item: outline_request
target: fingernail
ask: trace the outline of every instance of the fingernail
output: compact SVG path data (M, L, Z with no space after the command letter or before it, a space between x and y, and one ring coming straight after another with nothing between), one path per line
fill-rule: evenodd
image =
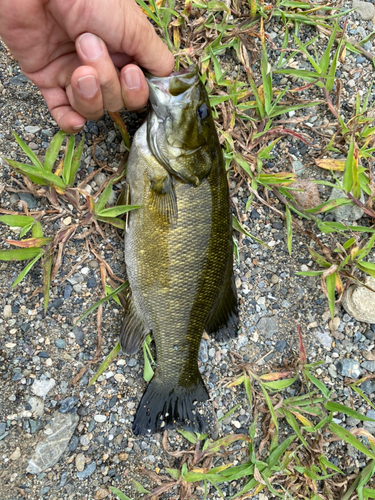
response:
M79 38L78 43L83 54L88 60L93 61L99 58L102 54L102 45L100 39L96 36L90 33L86 33Z
M96 82L96 77L92 75L87 75L89 76L82 77L78 79L78 85L79 89L83 95L87 98L92 98L96 93L98 89L97 80Z
M123 73L123 81L125 86L129 89L136 89L141 87L141 83L142 83L140 74L140 70L137 68L133 67L128 69Z
M75 126L73 126L72 129L78 132L79 131L83 128L84 124L82 125L77 126L79 125Z

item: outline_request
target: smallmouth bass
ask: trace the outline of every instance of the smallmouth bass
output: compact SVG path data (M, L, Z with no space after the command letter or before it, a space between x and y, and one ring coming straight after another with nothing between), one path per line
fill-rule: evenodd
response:
M125 236L125 259L131 292L120 336L122 350L129 354L135 353L151 330L155 341L157 368L140 401L133 424L134 435L144 435L175 427L180 427L202 433L209 431L211 418L202 409L202 405L209 397L197 365L200 343L204 329L220 340L235 336L237 328L237 298L233 274L233 247L228 184L221 150L211 112L208 96L199 76L197 66L193 66L166 77L148 77L151 107L147 120L136 133L130 152L126 178L130 193L130 203L142 207L129 213L128 227Z

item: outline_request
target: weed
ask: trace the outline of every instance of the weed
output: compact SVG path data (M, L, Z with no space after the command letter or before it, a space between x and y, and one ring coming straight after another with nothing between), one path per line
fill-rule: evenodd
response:
M374 498L375 490L370 487L372 478L375 474L375 438L363 428L349 430L335 422L334 415L338 413L366 422L374 420L334 400L331 391L313 373L322 362L308 363L301 333L298 328L299 356L288 371L273 372L260 375L249 365L240 365L241 374L228 383L228 387L244 386L253 419L248 435L242 434L228 435L213 441L206 436L184 431L178 431L194 446L190 451L170 452L166 432L163 438L163 449L174 457L183 457L180 469L165 469L171 478L165 479L143 467L142 472L153 482L159 485L151 491L133 480L134 488L145 495L144 500L163 498L166 493L178 489L180 500L192 498L194 492L202 491L206 500L212 489L224 498L224 493L221 485L235 485L235 492L230 498L249 498L264 490L276 498L287 499L301 498L319 500L339 500L352 498L353 493L364 499ZM327 458L327 445L338 440L352 446L367 458L368 464L354 481L350 482L339 467ZM227 457L230 452L244 456L239 465L228 464ZM298 384L299 394L289 397L283 391ZM111 489L120 498L128 498L116 489ZM357 390L359 382L350 386ZM237 406L223 418L239 408ZM231 448L237 442L236 451Z

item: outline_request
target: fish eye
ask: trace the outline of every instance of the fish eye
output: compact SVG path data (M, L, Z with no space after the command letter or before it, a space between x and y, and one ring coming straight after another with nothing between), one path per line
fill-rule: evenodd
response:
M199 118L202 119L206 118L208 115L208 108L206 103L204 103L200 106L199 106L198 110L197 110Z

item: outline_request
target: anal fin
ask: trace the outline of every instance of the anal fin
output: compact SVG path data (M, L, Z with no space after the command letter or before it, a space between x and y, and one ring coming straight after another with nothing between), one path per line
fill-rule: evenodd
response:
M143 320L139 315L137 311L131 293L127 301L127 307L122 326L120 336L120 342L122 350L127 354L133 354L138 351L149 332Z
M223 342L228 340L237 336L238 322L238 307L237 294L232 268L230 273L225 282L216 302L213 307L206 321L205 330L210 334L215 334L216 340L219 342Z

